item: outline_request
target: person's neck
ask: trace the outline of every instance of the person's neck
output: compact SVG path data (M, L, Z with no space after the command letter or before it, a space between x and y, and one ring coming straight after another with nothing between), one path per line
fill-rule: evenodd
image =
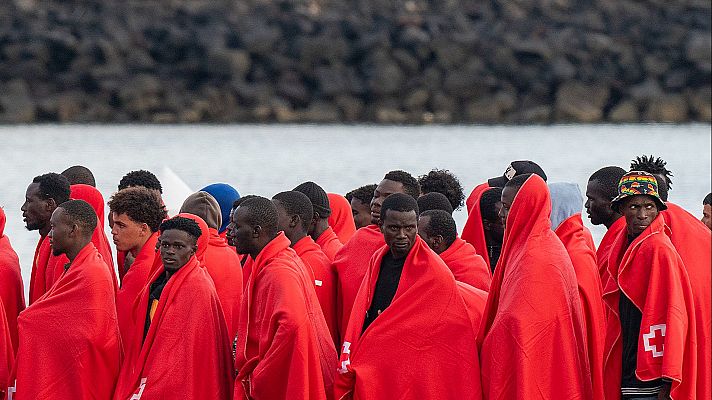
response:
M329 227L328 223L328 219L320 219L317 223L311 236L315 240L317 240Z
M129 251L134 258L137 257L138 254L144 246L150 237L150 235L141 240L140 244L129 250Z
M610 229L613 224L621 218L622 218L622 215L618 214L614 214L614 216L610 219L604 223L607 229Z
M165 280L168 281L175 273L175 271L170 271L166 270L165 273Z
M47 221L47 223L42 227L38 229L39 233L41 236L42 237L46 237L50 231L51 230L51 226L49 223L49 221Z
M270 238L266 237L261 237L259 242L256 246L254 251L249 253L250 257L254 260L256 260L256 259L266 246L273 240L278 236L276 234L275 236Z
M492 247L498 247L502 245L501 241L499 241L492 235L490 231L486 230L484 232L485 237L486 245Z
M290 247L293 246L302 239L308 235L304 232L303 231L299 232L292 232L288 235L287 236L290 241Z
M73 262L81 250L91 241L90 238L85 241L71 249L65 252L65 254L71 263Z

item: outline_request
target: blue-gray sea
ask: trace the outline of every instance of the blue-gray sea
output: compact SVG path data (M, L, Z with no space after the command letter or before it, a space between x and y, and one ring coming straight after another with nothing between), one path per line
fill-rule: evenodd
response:
M121 177L130 170L149 169L165 179L164 186L176 193L185 193L177 183L180 179L193 191L215 182L229 182L242 194L256 194L270 197L277 192L291 189L303 181L313 180L329 191L343 194L362 185L379 182L387 171L399 168L419 176L434 168L448 169L458 176L467 194L476 185L491 177L501 175L511 160L532 159L542 166L551 182L576 182L584 191L589 175L602 166L617 165L627 168L635 155L652 154L663 158L674 175L670 200L701 216L702 200L711 187L711 133L709 124L675 125L638 125L481 126L424 126L420 127L313 125L56 125L0 126L0 203L8 217L6 231L20 258L26 291L29 282L32 259L39 233L25 230L20 210L27 186L34 176L48 172L60 172L70 166L79 164L89 167L95 174L98 188L107 200L115 190ZM466 212L462 208L454 213L460 231L466 219ZM598 241L606 230L588 224L584 214L584 219Z

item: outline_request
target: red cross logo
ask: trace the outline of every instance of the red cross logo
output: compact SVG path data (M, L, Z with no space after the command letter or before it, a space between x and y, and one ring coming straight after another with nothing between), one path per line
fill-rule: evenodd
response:
M650 326L650 332L642 335L643 337L643 342L645 351L651 351L652 355L654 358L663 356L664 348L664 339L666 331L666 324L659 324ZM660 332L660 335L657 333Z

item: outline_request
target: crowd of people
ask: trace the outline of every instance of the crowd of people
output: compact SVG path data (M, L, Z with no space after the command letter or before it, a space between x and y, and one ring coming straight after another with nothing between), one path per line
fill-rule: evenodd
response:
M39 232L26 302L18 258L4 232L5 214L0 208L0 313L0 394L9 400L310 399L625 399L712 399L711 196L704 198L702 220L668 200L672 174L660 158L641 156L627 169L610 165L592 173L583 194L576 183L547 183L547 174L532 160L513 161L502 175L476 186L467 198L456 176L438 168L418 178L402 170L389 171L378 183L361 186L342 197L310 181L268 198L241 194L227 183L214 183L187 197L177 215L168 215L157 176L145 170L127 172L106 204L91 171L81 165L35 177L29 184L21 210L27 230ZM584 207L592 224L606 226L607 232L597 247L581 216ZM465 205L469 217L460 234L451 213ZM117 252L113 253L104 230L107 222Z

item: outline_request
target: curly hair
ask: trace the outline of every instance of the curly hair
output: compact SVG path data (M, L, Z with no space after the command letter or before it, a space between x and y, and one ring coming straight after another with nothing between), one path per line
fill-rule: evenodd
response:
M494 222L499 218L498 213L496 207L496 203L501 201L502 188L495 187L489 189L483 193L480 199L480 207L482 219L487 221Z
M599 183L607 198L612 199L618 195L618 186L620 179L627 173L623 168L616 166L608 166L600 169L593 173L589 179L589 183L595 181Z
M457 231L456 224L452 216L444 210L428 210L420 214L420 218L429 217L429 222L424 228L424 232L431 236L442 236L448 248L450 247L457 237ZM421 227L419 224L419 230Z
M156 190L160 193L162 193L162 185L156 176L148 170L137 170L127 173L120 181L118 187L119 190L136 186Z
M703 201L703 205L712 205L712 193L709 193L704 199Z
M462 186L456 176L448 170L434 169L428 173L418 178L422 194L425 194L433 192L438 192L446 196L453 209L456 210L463 206L465 197L465 194Z
M144 187L136 186L123 189L115 193L111 198L108 203L111 212L119 214L125 214L133 221L147 224L153 233L158 231L162 221L167 217L166 209L162 202L160 197L156 191Z
M431 192L426 194L421 195L417 200L418 205L420 212L431 210L441 210L445 211L450 214L454 213L453 212L453 208L450 202L444 194L437 192Z
M380 212L382 224L384 222L387 215L387 211L390 210L400 212L407 212L414 211L417 217L419 210L417 202L413 197L407 194L399 193L395 193L385 198Z
M85 184L91 186L96 187L96 183L95 178L92 172L86 167L78 165L68 168L60 174L66 177L69 181L71 185L78 184Z
M248 197L246 196L240 199L246 199L239 204L239 210L246 210L247 223L253 227L260 225L268 234L275 235L278 233L278 211L274 203L269 199L259 196Z
M404 171L400 170L396 170L388 172L383 179L401 183L403 185L404 193L410 195L415 201L421 195L420 186L417 180L410 174Z
M71 191L70 188L70 184L67 178L62 175L55 173L49 173L37 176L36 176L31 183L38 183L40 195L47 199L53 199L57 205L65 202L69 200Z
M364 204L369 204L373 198L373 194L377 186L376 184L370 184L358 188L348 192L345 196L349 203L355 198Z
M159 227L160 232L162 233L167 230L181 230L187 233L197 241L197 240L203 233L198 223L192 219L178 216L177 216L170 219L168 219L162 222Z

